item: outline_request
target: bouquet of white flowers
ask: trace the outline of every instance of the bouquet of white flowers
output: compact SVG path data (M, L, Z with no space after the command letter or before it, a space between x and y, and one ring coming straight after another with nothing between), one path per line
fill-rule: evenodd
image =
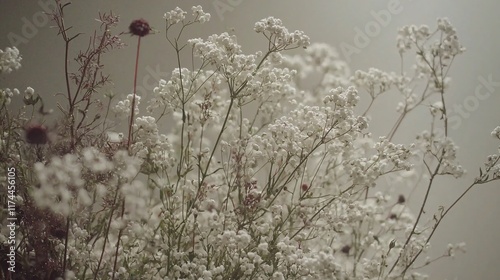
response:
M100 28L92 36L89 43L75 58L78 68L72 69L67 52L78 37L66 24L63 11L69 7L60 1L51 15L66 46L65 93L57 96L59 113L51 113L32 87L24 91L22 110L15 111L10 103L21 92L16 89L0 89L0 164L8 187L0 190L2 204L7 206L1 215L2 229L0 236L3 279L420 279L427 278L418 270L434 261L424 257L430 241L441 222L473 186L500 179L499 155L491 155L469 188L450 205L439 209L430 220L424 214L424 208L437 178L441 176L461 177L465 172L457 160L457 147L449 137L446 95L450 80L447 74L455 57L465 51L448 19L439 19L435 31L426 26L406 26L399 30L397 45L401 56L416 51L415 72L410 75L384 72L374 68L351 75L348 65L326 44L312 43L302 31L289 31L278 18L270 17L258 21L253 28L267 43L267 49L245 55L235 36L227 33L186 40L182 37L191 27L208 22L211 16L199 6L193 7L191 15L179 8L165 14L165 36L179 60L170 77L160 80L149 98L141 98L136 89L138 70L135 66L134 91L122 100L114 101L115 95L102 92L110 77L103 73L102 58L111 50L122 47L119 34L112 34L119 18L111 14L99 14ZM369 129L368 113L379 96L396 91L401 101L397 108L399 115L390 132L383 137L373 137ZM427 107L432 118L431 127L418 134L413 144L405 145L392 142L401 124L417 107ZM389 185L396 175L415 185L419 179L426 181L426 194L418 209L408 209L409 196ZM129 33L137 38L136 66L140 57L140 46L155 32L143 18L130 23ZM0 73L5 74L20 67L21 56L15 47L0 51ZM464 244L448 246L443 256L453 256ZM304 87L303 82L312 76L320 76L313 87ZM365 95L369 98L369 107L361 108L357 102ZM500 140L500 126L491 134ZM146 104L146 114L139 111L141 102ZM191 60L185 62L183 51L191 55ZM116 120L122 119L126 126L119 127Z

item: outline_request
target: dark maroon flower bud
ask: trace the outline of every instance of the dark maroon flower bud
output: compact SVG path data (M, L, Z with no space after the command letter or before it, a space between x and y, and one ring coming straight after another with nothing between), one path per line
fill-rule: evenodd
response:
M142 19L137 19L139 20L135 20L130 24L129 29L129 30L132 35L136 35L142 37L143 37L149 34L151 30L151 29L148 22L146 20Z
M46 144L48 141L48 134L47 129L45 126L36 124L32 124L25 129L25 133L26 141L31 144Z
M392 220L395 220L399 217L394 213L393 213L388 217Z
M304 192L308 190L309 188L309 186L305 183L304 182L301 186L302 191L304 191Z
M348 245L346 245L342 247L341 252L347 255L349 254L351 247Z
M406 200L404 196L403 195L399 195L398 200L398 204L404 204Z

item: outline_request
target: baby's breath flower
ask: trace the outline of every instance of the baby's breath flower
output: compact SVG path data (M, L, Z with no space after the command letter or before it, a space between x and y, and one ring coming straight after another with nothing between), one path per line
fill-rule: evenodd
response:
M497 138L500 139L500 126L497 126L491 133L492 136Z
M134 95L132 94L128 94L126 99L117 103L114 108L114 111L117 117L121 119L126 118L130 115L131 105ZM139 111L139 106L141 98L141 96L137 95L135 95L135 106L134 115L138 115Z
M10 88L6 88L4 89L0 89L0 106L7 105L8 105L11 103L13 95L19 95L19 90L16 88L15 88L11 90Z
M167 36L180 58L187 53L195 58L192 64L180 64L154 88L147 104L148 115L139 114L140 97L132 93L109 108L119 117L129 117L129 142L124 151L124 133L108 131L111 122L92 123L88 112L73 107L76 123L66 120L58 130L62 139L45 146L27 145L15 130L5 130L0 136L0 150L20 152L10 158L22 171L17 178L29 195L19 193L15 200L22 209L28 209L32 200L40 213L55 212L62 222L45 221L41 227L30 212L21 221L20 239L30 244L26 260L48 255L47 262L67 256L66 278L229 279L425 279L424 275L412 273L416 266L410 263L429 248L428 241L447 210L434 215L430 225L409 207L413 202L403 187L418 181L415 154L424 154L424 165L437 176L450 175L460 178L465 172L458 162L458 148L450 138L437 136L434 128L445 121L445 95L451 80L445 75L453 57L464 51L451 24L442 18L434 32L426 26L406 26L399 31L397 44L401 53L417 48L416 77L371 68L352 74L333 47L320 43L312 44L302 31L289 31L280 19L269 17L256 22L253 30L263 35L267 49L247 54L236 36L229 32L185 40L185 36L167 34L176 31L186 35L192 23L206 23L211 17L201 6L193 6L191 20L180 7L165 14ZM401 115L393 130L395 132L408 113L418 106L428 106L434 122L431 130L420 133L416 144L401 145L393 142L393 134L377 138L370 133L366 113L358 114L363 92L368 92L372 104L381 93L398 90L403 97L397 108ZM474 183L500 179L499 154L491 154ZM41 125L30 125L25 130L27 144L49 144L47 129ZM17 49L8 49L1 55L0 74L19 68L20 58ZM140 19L129 24L130 33L141 38L152 31L146 20ZM438 92L443 98L432 99L417 95L419 81L429 81L428 94ZM24 92L25 105L34 105L41 100L29 86ZM0 97L0 106L9 103L18 90L2 89ZM464 246L449 245L445 255L452 257ZM68 149L66 137L75 137L74 149ZM286 50L308 47L287 57ZM311 84L307 77L319 78L317 87ZM0 242L8 241L4 229L0 234ZM500 139L500 126L490 133ZM434 34L439 34L437 44L430 40ZM43 239L42 228L46 228L48 240ZM397 178L390 183L388 174ZM36 235L22 235L34 230ZM13 121L25 123L22 117ZM26 251L22 244L18 253ZM28 157L32 150L37 157Z
M186 12L181 9L178 7L174 8L176 9L170 11L170 12L165 13L163 18L166 19L169 25L172 25L177 23L180 22L185 19Z
M127 151L123 150L119 150L121 151L117 151L113 157L113 163L116 169L116 173L127 181L131 181L138 173L140 169L141 164L142 164L141 160L133 156L129 156Z
M6 47L5 51L0 49L0 74L6 73L10 73L14 70L18 70L21 66L20 62L21 62L22 58L20 55L19 50L15 47L9 48L11 47Z
M294 47L296 46L305 48L310 45L310 40L308 36L304 34L304 32L297 30L293 32L289 32L287 28L283 26L282 20L272 17L268 17L257 22L254 27L254 31L258 33L262 33L270 37L275 38L276 42L274 46L279 50L287 49L289 47Z
M205 13L203 10L202 6L198 5L199 6L193 6L192 8L193 16L195 16L195 21L197 21L201 23L204 23L209 21L211 16L210 13Z
M50 162L46 165L40 162L38 162L33 166L39 182L39 186L34 189L32 194L38 206L44 208L48 208L57 213L67 216L72 212L72 200L77 190L83 186L84 182L81 177L81 164L75 155L67 154L61 158L57 157L53 157Z
M82 152L84 165L91 170L91 171L100 173L101 172L105 172L110 171L113 167L113 166L112 162L108 161L108 159L94 147L86 147Z

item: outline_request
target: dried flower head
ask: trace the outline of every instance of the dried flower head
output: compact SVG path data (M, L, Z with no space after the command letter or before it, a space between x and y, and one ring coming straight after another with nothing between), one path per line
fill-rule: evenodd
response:
M140 37L143 37L149 34L151 30L151 28L146 20L142 19L133 20L129 27L129 30L132 35L136 35Z
M32 124L25 128L25 135L26 141L30 144L45 144L47 143L49 138L47 129L44 125L36 124Z
M341 248L341 252L347 255L349 254L351 247L348 245L346 245Z

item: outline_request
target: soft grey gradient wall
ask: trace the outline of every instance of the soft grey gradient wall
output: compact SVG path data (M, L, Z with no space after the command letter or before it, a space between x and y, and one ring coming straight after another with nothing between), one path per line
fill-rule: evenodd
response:
M398 27L409 24L427 24L432 28L436 26L436 17L447 17L452 21L467 52L456 60L450 75L454 80L448 95L448 106L459 105L473 99L475 89L480 83L480 76L500 83L500 41L498 37L500 2L495 0L471 1L378 0L364 1L244 0L175 1L145 0L140 1L124 0L76 0L67 10L67 24L74 26L73 32L84 32L88 35L98 24L94 20L99 12L112 11L123 18L119 30L126 31L129 21L143 17L161 33L143 39L140 67L140 75L156 76L147 71L162 72L163 78L175 67L173 54L164 38L162 15L177 6L187 10L193 5L202 4L207 12L212 13L212 20L201 28L187 32L190 37L206 37L210 34L233 30L246 52L252 52L267 46L264 40L253 32L253 22L270 15L281 18L290 29L302 29L310 36L313 42L325 42L338 47L344 42L353 45L357 27L362 30L375 19L373 13L387 9L389 3L399 2L399 14L393 14L389 21L370 37L370 42L357 53L349 57L352 70L376 67L386 71L399 71L400 58L395 47L395 38ZM431 255L438 256L446 250L447 243L466 241L469 250L465 255L459 254L454 261L447 259L433 264L425 270L431 274L431 279L500 279L500 183L491 184L477 187L452 212L444 221L432 241ZM0 77L0 86L24 88L29 85L48 100L56 93L64 90L63 73L63 42L49 22L44 23L43 15L39 12L53 0L0 0L0 45L2 49L10 45L9 34L16 34L26 39L18 46L23 56L22 69L7 76ZM440 180L432 191L432 196L426 209L427 213L434 213L439 205L449 205L473 180L478 166L482 164L487 155L497 150L498 144L489 134L494 127L500 124L500 87L496 86L488 99L478 100L478 107L462 118L462 125L450 133L461 148L459 155L465 168L469 171L465 180ZM107 67L115 83L114 91L123 95L131 92L136 39L124 35L123 40L131 47L115 52L109 57ZM384 135L389 128L387 121L394 120L396 100L387 97L374 108L374 130ZM407 120L395 141L409 142L415 137L416 129L425 130L428 119L418 113ZM412 198L416 207L424 191L422 186ZM149 80L138 84L146 91L154 86ZM27 22L35 23L34 28L26 29ZM83 47L86 43L82 36L78 47Z

